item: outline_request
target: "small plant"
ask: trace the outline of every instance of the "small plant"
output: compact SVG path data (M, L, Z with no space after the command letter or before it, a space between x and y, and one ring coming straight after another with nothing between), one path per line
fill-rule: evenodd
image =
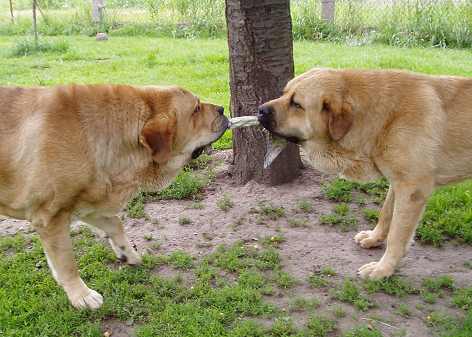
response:
M465 263L464 261L464 266L465 268L472 269L472 261L466 261Z
M288 222L289 227L294 228L298 228L302 227L304 228L308 227L308 221L307 219L299 218L291 218L287 220Z
M397 308L395 312L399 315L405 318L407 318L411 317L412 313L410 309L407 304L401 303L397 306Z
M342 231L348 231L353 230L357 228L358 223L357 219L350 215L349 208L347 204L343 203L338 205L334 207L333 213L326 215L322 215L320 218L320 224L325 224L334 226L338 226Z
M347 313L346 312L342 306L338 305L339 306L335 306L332 310L334 316L338 319L340 319L346 317Z
M428 291L423 291L421 292L421 296L423 300L423 301L429 304L433 304L437 302L439 296L438 295L438 294Z
M275 236L270 236L266 237L262 240L262 244L267 247L269 246L272 247L278 248L282 243L286 241L286 240L283 236L279 235L273 235Z
M350 331L344 334L343 337L383 337L382 333L375 328L368 326L360 326L350 330Z
M185 216L181 216L179 219L179 224L182 226L188 225L192 224L192 220L189 218Z
M152 234L146 234L142 237L147 241L152 241L153 239L153 238Z
M254 210L253 211L271 220L276 220L284 216L285 216L285 209L282 207L276 206L268 202L261 202L259 205L258 209Z
M144 206L145 198L143 193L139 193L138 195L128 202L126 209L127 213L130 218L143 218L145 217L145 213Z
M202 209L204 208L204 204L201 202L197 201L193 201L188 208L191 209Z
M454 288L454 280L451 276L445 275L434 278L427 278L423 280L423 287L432 292L438 292L442 289L446 289L453 290Z
M326 318L321 316L312 316L309 320L307 324L307 335L311 336L324 337L328 336L328 334L334 331L336 327L336 325L335 321Z
M291 288L296 285L297 281L295 278L286 272L282 271L277 271L275 277L275 282L280 288L287 289Z
M308 281L311 287L316 288L325 288L329 286L330 285L330 281L329 281L324 277L321 275L315 273L311 275L310 274Z
M183 251L176 251L172 253L171 253L168 258L170 265L171 265L178 269L182 269L184 270L191 269L193 265L193 261L192 257L185 252Z
M230 198L228 194L224 194L224 196L220 199L217 201L217 205L222 211L227 212L232 208L234 207L234 203L233 202Z
M358 310L365 311L372 307L373 307L373 303L363 296L362 295L359 289L356 285L352 280L346 279L341 286L336 289L333 293L334 298L343 302L350 303L354 305Z
M396 276L391 277L379 280L364 280L363 285L364 289L369 293L382 292L392 296L403 297L410 294L417 294L418 290L413 286L405 279Z
M378 222L379 218L379 214L380 214L379 210L375 209L368 208L364 208L363 211L364 218L371 223L375 223Z
M195 176L191 171L187 170L183 170L175 179L175 180L170 186L163 190L158 193L158 196L162 199L173 199L177 200L188 199L192 197L195 198L201 191L204 185L204 183L202 179Z
M289 311L292 312L300 312L306 310L313 310L319 307L320 306L320 302L319 300L314 298L312 299L307 299L303 297L298 297L289 302Z
M304 200L300 200L297 204L297 206L302 212L307 213L311 213L313 210L313 205L309 200L303 199Z
M331 267L330 266L326 266L322 268L320 272L321 274L327 276L332 277L337 275L336 271Z
M324 194L328 199L340 202L348 202L352 201L352 192L355 188L355 184L346 180L337 178L330 182L322 186L322 190Z
M472 309L472 287L468 287L470 288L465 288L456 290L453 295L453 302L455 306L464 310L468 310Z

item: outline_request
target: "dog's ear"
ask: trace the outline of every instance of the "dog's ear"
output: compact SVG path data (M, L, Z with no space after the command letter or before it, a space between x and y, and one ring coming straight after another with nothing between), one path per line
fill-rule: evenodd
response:
M151 151L154 161L161 164L169 160L171 155L175 134L176 119L165 114L160 114L155 116L146 122L140 134L139 140L142 145Z
M337 102L334 100L327 98L323 98L323 110L327 115L327 120L329 133L332 139L336 141L340 140L348 133L351 128L353 121L352 110L351 105L345 102Z

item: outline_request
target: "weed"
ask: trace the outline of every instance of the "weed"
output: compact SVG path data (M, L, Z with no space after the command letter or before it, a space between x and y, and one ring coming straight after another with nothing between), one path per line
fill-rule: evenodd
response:
M277 271L275 275L275 282L280 288L287 289L294 287L297 283L297 280L292 276L286 272L282 271Z
M332 277L337 275L336 271L331 267L329 266L325 266L321 268L320 273L322 275Z
M348 202L352 201L352 192L355 188L355 184L346 180L337 178L330 182L323 185L322 190L324 194L328 199L340 202Z
M458 289L454 292L453 297L453 301L454 305L464 310L468 310L472 312L472 287L468 287L470 288L464 288Z
M324 276L315 273L311 275L310 275L308 279L308 281L311 287L316 288L325 288L329 286L330 286L330 281L325 278Z
M289 227L294 228L300 228L300 227L304 228L308 227L308 220L303 218L291 218L287 220Z
M188 170L183 170L175 179L170 186L163 190L158 193L159 198L164 199L174 199L179 200L184 199L195 198L201 191L204 185L203 179L195 177L195 174Z
M184 226L192 224L192 220L188 217L184 216L180 216L182 217L179 217L179 224L182 226Z
M377 223L379 219L379 216L380 212L378 209L364 208L363 211L364 218L371 223Z
M373 307L373 303L361 294L360 290L352 280L346 279L341 286L337 287L333 293L334 298L343 302L349 303L354 305L358 310L365 311L370 308Z
M325 215L320 216L320 224L325 224L334 226L338 226L342 231L348 231L353 230L357 228L358 223L357 219L349 214L349 207L345 202L335 206L334 210L331 214Z
M40 53L66 53L69 49L69 44L66 40L52 41L40 41L36 44L33 39L22 39L17 42L15 46L11 52L11 56L15 57L22 56L28 56Z
M232 208L234 207L234 203L230 198L228 194L224 194L224 195L222 198L217 201L217 205L222 211L227 212Z
M334 316L338 319L340 319L346 317L347 314L345 310L342 306L338 305L332 309L332 311Z
M265 237L262 241L262 244L267 247L272 247L279 248L281 244L285 242L286 240L283 236L279 235L275 235L273 236L269 236Z
M304 199L299 201L298 200L297 206L302 212L307 213L311 213L313 210L313 203L308 200Z
M407 304L401 303L399 303L395 311L397 314L405 318L407 318L411 317L412 313L410 309Z
M290 301L289 306L289 311L292 312L299 312L307 310L313 310L319 307L321 302L317 299L308 299L304 297L297 297Z
M176 252L172 252L169 256L169 263L173 266L178 269L182 269L186 270L192 268L193 264L193 259L190 255L183 251L174 251Z
M382 333L378 330L369 326L360 326L355 328L354 328L349 331L342 336L344 337L383 337Z
M129 217L134 218L143 218L145 217L145 213L144 208L145 197L143 193L138 193L135 197L128 202L126 210Z
M336 327L335 321L326 318L322 316L313 316L310 317L306 326L306 335L312 337L326 337L330 333L334 331Z
M382 292L391 295L399 297L403 297L410 294L415 294L419 291L413 286L405 279L397 276L393 276L391 277L379 280L368 280L364 281L363 285L364 289L366 289L368 293Z

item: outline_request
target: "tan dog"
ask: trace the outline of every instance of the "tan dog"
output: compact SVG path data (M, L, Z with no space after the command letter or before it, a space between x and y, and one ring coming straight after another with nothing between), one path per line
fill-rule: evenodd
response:
M456 77L436 77L397 71L377 71L314 69L294 79L287 84L283 96L259 107L259 119L264 126L272 132L300 144L309 156L315 168L328 173L337 173L346 178L359 181L375 179L384 176L390 181L390 187L375 230L359 232L355 237L355 241L365 248L376 247L387 239L386 252L380 261L367 264L359 269L360 277L378 279L392 275L401 258L406 254L428 198L436 186L457 182L472 176L472 79Z
M135 265L142 260L130 245L121 222L116 215L136 191L141 188L157 190L168 185L186 163L201 153L202 147L217 140L227 128L229 122L224 116L222 107L202 102L186 90L176 87L139 87L106 85L90 86L79 85L48 88L0 88L0 213L16 218L29 220L39 234L52 273L57 282L61 284L74 307L96 309L102 305L102 295L87 287L80 277L73 256L69 225L73 218L77 218L104 231L109 238L112 247L119 259Z

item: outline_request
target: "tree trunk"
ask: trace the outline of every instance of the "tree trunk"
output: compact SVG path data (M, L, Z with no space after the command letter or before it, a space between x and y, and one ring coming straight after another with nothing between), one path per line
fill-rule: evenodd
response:
M98 24L102 24L103 16L103 11L105 7L105 0L92 0L92 18L93 22Z
M335 14L335 0L322 0L322 19L325 21L330 23L334 22Z
M13 0L9 0L9 4L11 17L11 22L14 23L14 19L13 4Z
M255 115L258 105L280 96L285 85L294 75L292 30L289 0L226 0L226 17L228 29L228 40L230 55L230 71L231 109L233 116ZM265 183L273 185L281 184L292 180L299 175L301 164L298 147L291 143L279 156L268 169L262 168L267 145L270 138L267 132L258 127L235 129L233 135L234 163L233 175L237 183L243 184L252 179Z
M35 47L38 48L38 38L37 21L37 10L36 12L37 4L37 0L33 0L33 27L34 35Z

